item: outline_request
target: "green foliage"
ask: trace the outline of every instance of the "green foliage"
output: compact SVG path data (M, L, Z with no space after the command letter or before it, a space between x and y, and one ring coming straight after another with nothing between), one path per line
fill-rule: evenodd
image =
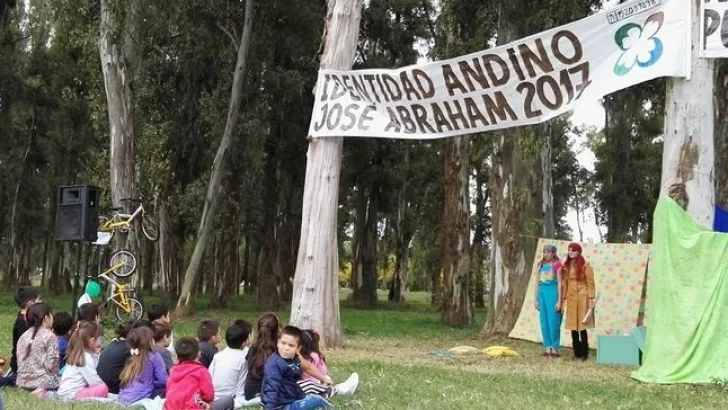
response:
M604 104L607 115L606 125L603 133L593 133L590 137L589 144L597 159L594 178L597 182L596 189L596 198L600 212L598 221L608 227L607 242L650 242L652 233L652 214L659 194L662 154L662 141L664 106L664 81L658 80L630 88L605 97Z

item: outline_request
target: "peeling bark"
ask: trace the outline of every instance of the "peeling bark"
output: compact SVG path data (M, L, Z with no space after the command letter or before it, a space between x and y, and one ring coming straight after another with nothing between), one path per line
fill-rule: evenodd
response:
M136 32L139 22L141 5L139 0L129 0L124 5L108 0L101 0L101 15L99 49L101 65L105 85L110 135L110 189L112 205L125 207L124 212L132 213L132 204L120 202L126 198L133 198L135 193L134 112L131 63L136 55ZM132 230L125 234L115 233L114 249L126 249L132 252L137 251L137 230ZM125 14L127 20L121 20Z
M472 321L472 313L470 299L470 255L469 202L469 137L455 137L445 141L445 185L444 218L445 235L444 240L444 260L443 267L444 289L442 304L441 318L442 322L449 325L458 326L469 325Z
M714 146L715 150L716 194L716 203L728 209L728 61L724 59L716 60L715 95L715 139Z
M671 78L667 80L665 128L665 138L663 152L661 191L660 197L666 196L671 186L678 184L684 185L686 197L690 199L686 210L699 224L712 229L714 210L715 189L714 116L713 104L714 96L714 59L699 58L700 43L699 39L700 29L700 8L698 2L692 2L692 47L691 66L692 76L690 80Z
M540 178L537 173L541 171L540 148L533 127L513 128L499 135L493 160L493 176L491 184L492 212L492 236L491 277L488 316L481 335L488 337L498 335L507 336L514 326L523 303L531 269L529 265L535 256L536 239L542 232L542 203ZM521 0L500 0L499 5L498 44L505 44L530 34L536 29L523 21L524 10L529 10L532 2Z
M554 205L553 190L552 167L552 143L551 126L548 122L539 127L543 131L542 136L541 154L542 176L542 198L543 228L542 235L546 238L553 238L555 235L555 226ZM579 227L580 235L582 229Z
M301 236L294 282L290 323L303 328L316 328L321 332L322 340L326 346L343 345L339 311L337 218L338 196L343 144L342 137L310 139L303 198ZM361 16L362 0L329 0L326 21L321 69L350 69L354 60L357 45Z

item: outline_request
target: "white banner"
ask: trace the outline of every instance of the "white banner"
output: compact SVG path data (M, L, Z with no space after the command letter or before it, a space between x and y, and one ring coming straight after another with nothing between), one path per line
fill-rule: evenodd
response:
M728 57L728 0L702 0L700 13L701 17L701 56L708 58L723 58Z
M482 132L543 122L573 108L580 99L595 100L615 91L662 76L689 77L690 37L690 0L633 0L581 20L495 48L452 59L390 70L373 69L352 71L321 70L318 77L314 107L309 132L310 137L345 136L428 139Z

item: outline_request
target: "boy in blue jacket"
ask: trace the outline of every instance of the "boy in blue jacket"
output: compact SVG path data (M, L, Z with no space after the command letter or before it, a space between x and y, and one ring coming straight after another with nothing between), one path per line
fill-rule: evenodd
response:
M330 407L330 403L320 396L316 395L305 395L297 383L301 376L301 363L299 354L302 332L299 328L292 326L285 326L281 332L277 345L277 351L266 360L263 370L263 377L261 393L261 400L265 410L306 410Z

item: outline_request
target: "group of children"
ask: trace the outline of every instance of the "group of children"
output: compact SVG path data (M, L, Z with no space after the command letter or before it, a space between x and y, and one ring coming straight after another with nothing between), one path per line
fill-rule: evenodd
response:
M77 321L63 311L54 316L49 305L43 302L34 288L20 288L15 299L21 309L13 329L13 346L10 375L0 378L0 386L16 386L42 397L64 400L108 400L124 405L145 405L155 401L168 410L194 409L225 410L251 405L261 405L266 409L281 409L292 410L328 407L327 399L336 394L353 394L358 384L358 375L354 374L344 383L335 386L328 373L325 359L319 348L319 336L314 330L303 330L290 326L282 327L276 314L267 313L259 318L255 342L248 348L252 325L244 320L235 320L225 333L226 348L219 352L217 346L221 341L220 323L206 319L198 325L197 338L181 337L174 342L168 310L162 305L152 305L147 319L117 326L117 336L102 348L103 329L99 323L97 306L90 304L80 305Z

